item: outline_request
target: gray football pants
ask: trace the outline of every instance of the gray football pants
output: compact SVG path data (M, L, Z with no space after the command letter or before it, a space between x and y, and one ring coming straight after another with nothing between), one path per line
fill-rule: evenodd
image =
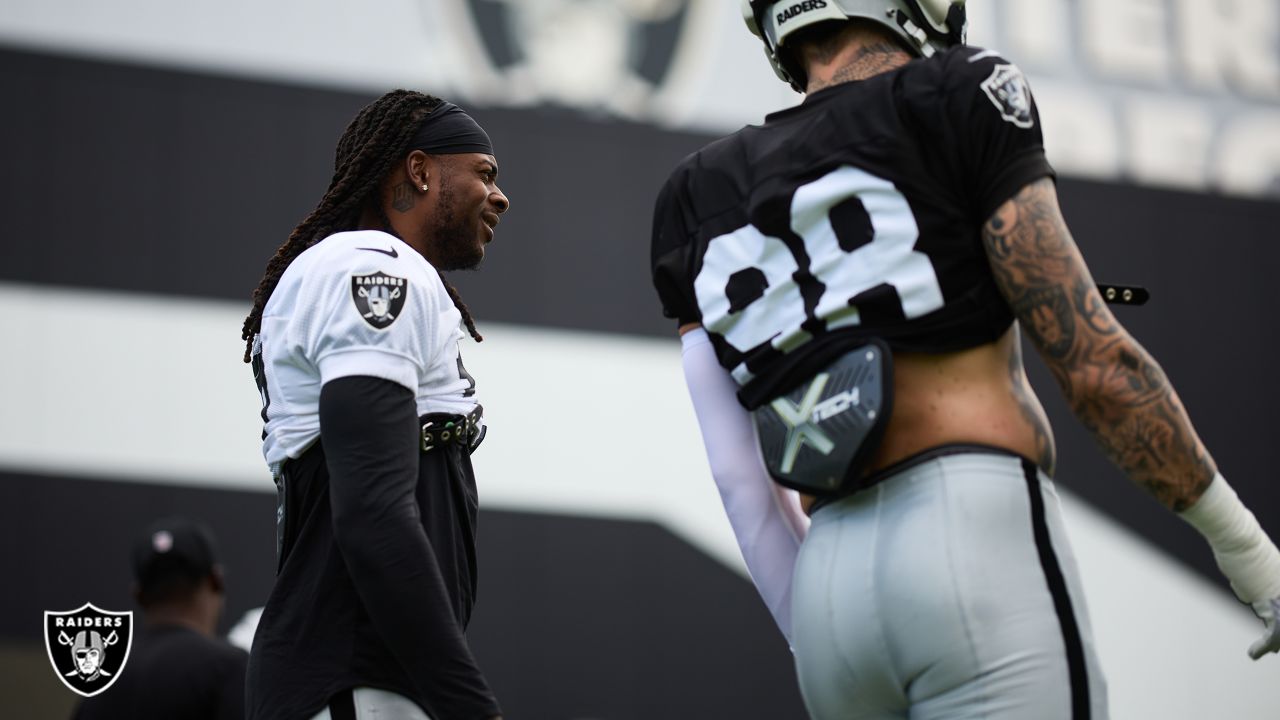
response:
M1058 498L1051 481L1025 460L1006 454L968 452L937 457L904 469L873 487L817 509L800 552L793 587L793 642L799 682L808 710L816 720L865 720L876 719L1099 720L1107 717L1106 689L1095 652L1077 569L1062 525Z
M393 692L367 687L359 687L351 690L351 696L355 720L431 720L429 716L416 704L407 698ZM340 720L330 708L325 708L310 719L312 720Z

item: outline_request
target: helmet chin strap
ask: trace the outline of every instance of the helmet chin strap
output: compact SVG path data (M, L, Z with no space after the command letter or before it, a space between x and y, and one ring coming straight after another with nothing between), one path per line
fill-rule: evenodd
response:
M928 42L929 34L924 28L916 24L906 12L900 9L891 11L893 19L910 39L915 49L925 58L935 55L936 49Z
M948 41L954 45L965 45L967 40L967 11L965 3L957 3L949 6L945 21L948 32Z

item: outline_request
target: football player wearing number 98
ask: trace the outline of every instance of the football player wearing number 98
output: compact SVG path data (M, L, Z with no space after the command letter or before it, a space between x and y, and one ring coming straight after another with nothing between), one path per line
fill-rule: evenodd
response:
M1063 221L1032 95L1019 68L993 52L964 45L964 3L941 0L744 1L744 16L778 74L806 99L689 156L673 172L657 199L652 246L652 275L666 314L680 323L685 372L712 470L751 576L793 649L802 695L814 718L1102 718L1108 709L1077 570L1064 532L1053 482L1054 437L1022 368L1019 325L1049 366L1076 415L1125 474L1205 535L1234 590L1264 620L1264 634L1248 651L1255 659L1280 648L1280 554L1222 477L1158 363L1121 327L1104 303Z
M477 492L470 457L485 433L473 380L463 367L459 349L464 324L476 341L481 339L465 306L439 272L478 266L509 201L497 185L498 166L488 135L470 116L451 103L416 92L396 90L363 107L338 141L332 181L315 210L297 227L271 260L242 331L263 403L263 452L277 484L277 577L252 643L246 687L249 719L428 718L496 718L501 713L463 635L475 601Z

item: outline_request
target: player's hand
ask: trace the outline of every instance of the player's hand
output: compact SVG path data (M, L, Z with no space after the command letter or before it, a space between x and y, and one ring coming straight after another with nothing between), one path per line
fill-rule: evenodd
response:
M1264 634L1250 646L1248 651L1251 658L1257 660L1266 654L1280 652L1280 557L1280 551L1263 530L1254 515L1243 504L1221 474L1216 474L1208 487L1191 507L1181 512L1180 516L1198 530L1211 545L1216 563L1238 598L1252 607L1265 626Z
M1280 625L1277 621L1280 616L1280 596L1266 600L1258 601L1252 604L1254 611L1265 623L1265 631L1262 637L1253 643L1249 649L1249 656L1256 661L1266 654L1280 652Z

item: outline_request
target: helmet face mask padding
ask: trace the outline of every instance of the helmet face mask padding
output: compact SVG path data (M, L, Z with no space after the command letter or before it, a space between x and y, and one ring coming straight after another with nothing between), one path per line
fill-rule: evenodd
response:
M799 92L803 92L807 79L803 68L782 51L801 29L824 22L860 19L872 22L892 33L913 55L925 57L957 44L963 44L967 25L963 0L741 0L744 19L750 31L763 41L767 56L777 75Z

